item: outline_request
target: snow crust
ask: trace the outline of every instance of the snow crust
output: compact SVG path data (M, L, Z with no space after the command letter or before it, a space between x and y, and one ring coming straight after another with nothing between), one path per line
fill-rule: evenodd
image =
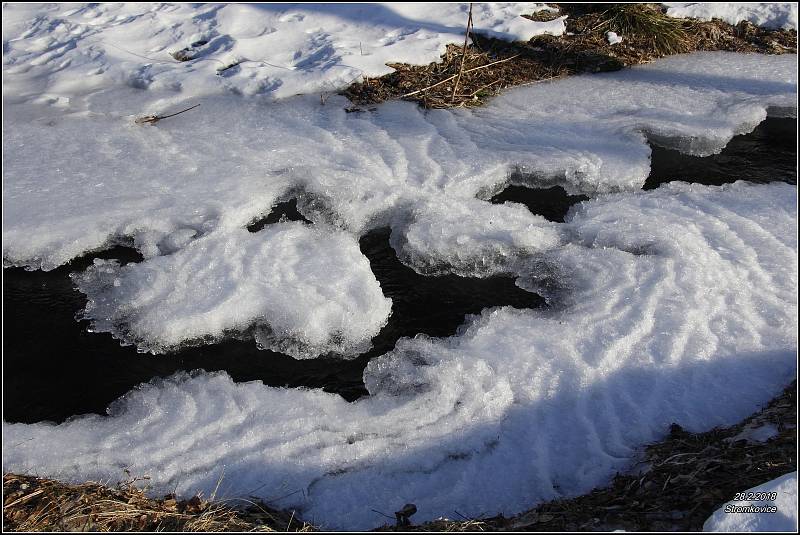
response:
M797 30L798 26L797 9L797 3L780 3L776 2L762 3L706 2L666 2L662 4L667 7L667 15L679 18L694 18L702 20L720 19L733 25L745 20L759 26L770 28L792 29Z
M703 526L703 531L712 532L797 532L798 526L798 511L797 471L795 471L743 492L748 493L756 493L773 492L777 493L777 499L773 501L731 501L713 513ZM775 506L778 510L774 513L753 512L739 513L726 512L726 507L735 506Z
M514 264L523 258L559 245L561 241L561 230L541 216L534 215L523 205L515 203L497 205L476 199L466 199L458 203L420 203L406 224L398 223L393 230L391 243L402 262L425 274L455 273L466 276L486 276L501 273L514 272Z
M175 4L153 3L90 4L10 4L3 5L3 95L15 99L33 98L59 106L81 109L80 96L123 84L140 89L162 90L190 97L225 91L250 95L261 94L279 98L305 93L336 90L363 76L384 75L394 70L386 62L425 64L438 60L448 43L463 43L468 7L463 3L279 4ZM550 9L543 3L476 3L472 12L475 32L508 40L525 40L544 33L559 35L565 30L564 17L548 22L534 22L519 15ZM171 54L184 50L190 61L178 62Z
M281 506L300 507L303 517L329 528L364 529L386 521L370 510L418 503L417 521L443 516L515 513L544 500L586 492L632 464L639 446L663 436L673 421L694 432L736 422L779 392L796 375L797 319L797 188L786 184L752 185L741 182L721 187L673 183L647 193L610 195L579 204L558 227L571 238L527 263L531 273L520 272L519 285L549 290L553 305L550 309L518 310L509 307L484 310L458 337L401 339L393 351L370 362L363 377L372 396L350 404L335 395L316 391L269 388L258 382L235 384L224 374L182 374L145 384L114 403L108 416L82 416L61 424L4 424L3 469L75 480L123 478L123 469L151 476L155 491L211 492L225 471L217 497L259 495Z
M5 105L3 124L3 263L50 270L82 253L131 239L147 258L174 251L177 243L214 231L240 228L268 211L275 202L292 195L300 198L300 210L313 221L356 234L388 223L417 233L408 241L416 252L430 251L433 259L406 252L418 269L441 264L441 247L421 243L423 222L408 227L410 217L424 221L433 206L448 206L454 213L481 210L506 216L512 233L535 218L510 215L514 209L481 207L473 198L487 198L508 182L532 186L564 185L571 193L598 194L640 188L649 172L649 150L644 138L697 155L719 151L733 135L751 130L770 113L796 115L797 57L708 53L674 57L625 71L576 77L514 90L476 111L421 110L411 103L393 102L362 113L345 113L345 98L294 97L277 103L222 96L199 99L200 108L148 127L132 123L165 93L151 90L119 89L92 97L89 112L65 113L31 102ZM506 236L496 252L552 245L552 231L524 242ZM462 247L455 243L447 253L455 265L470 254L475 238ZM175 111L185 104L177 102L159 112Z
M158 256L137 264L120 265L115 261L97 260L86 272L73 274L73 281L88 298L84 316L92 320L92 329L111 332L126 343L136 344L141 351L161 352L178 346L185 341L207 341L231 332L250 332L263 347L288 353L299 358L307 358L331 351L347 354L366 350L391 313L391 300L385 297L357 243L349 234L325 232L303 225L279 222L255 234L242 229L214 233L196 240L172 255Z

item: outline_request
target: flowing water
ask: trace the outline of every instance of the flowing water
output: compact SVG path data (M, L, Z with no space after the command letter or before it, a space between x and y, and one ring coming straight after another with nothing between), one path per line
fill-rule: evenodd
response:
M284 354L258 349L252 340L230 340L156 356L139 353L131 346L122 346L107 333L88 333L88 321L74 319L85 305L85 296L73 288L68 273L84 269L96 258L115 258L124 263L142 260L135 250L119 247L83 257L50 272L3 269L4 365L4 419L10 422L62 421L71 416L91 412L103 414L108 404L140 383L158 376L168 376L180 370L204 369L208 371L224 370L236 381L260 380L274 386L322 388L351 400L367 394L360 375L370 359L392 349L399 338L422 333L437 337L455 334L467 314L475 314L487 307L509 305L519 308L544 307L544 299L517 287L511 277L469 278L453 276L424 277L400 263L389 243L390 229L378 229L363 236L359 243L385 295L393 299L392 315L384 328L373 340L373 349L349 361L326 356L311 360L296 360ZM796 119L768 119L750 134L735 137L719 155L702 158L688 156L666 149L652 146L652 171L643 189L652 189L669 180L682 180L708 184L721 184L738 180L758 182L782 181L797 184ZM567 195L560 187L539 190L510 186L492 198L492 202L519 202L551 221L562 221L570 206L587 198ZM247 227L253 232L282 219L305 221L293 200L277 205L269 216Z

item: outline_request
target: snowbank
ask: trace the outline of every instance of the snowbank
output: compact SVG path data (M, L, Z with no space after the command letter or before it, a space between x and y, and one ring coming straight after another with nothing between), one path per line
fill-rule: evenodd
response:
M281 506L300 507L304 518L330 528L366 529L386 521L370 509L389 510L410 502L419 505L418 522L439 516L511 514L544 500L586 492L629 466L637 448L664 435L672 421L694 432L734 423L774 396L796 375L797 319L797 188L786 184L752 185L739 182L719 188L675 183L647 193L613 195L580 204L559 227L573 238L530 262L519 284L530 287L546 284L552 289L553 308L532 310L500 308L483 311L459 337L401 339L395 350L370 362L364 376L371 396L349 404L337 396L316 391L269 388L258 382L235 384L225 374L182 374L140 386L113 405L109 417L83 416L61 424L4 424L3 469L75 480L122 478L124 467L137 475L149 475L155 491L212 492L225 471L217 497L259 495Z
M776 2L764 3L740 3L728 2L724 3L712 2L666 2L662 4L667 7L667 15L679 18L694 18L702 20L720 19L730 24L735 25L744 19L758 26L798 30L797 3L780 3Z
M792 472L761 485L744 491L743 494L775 493L776 499L761 500L757 499L748 499L729 502L713 513L703 526L703 531L724 532L797 532L798 526L797 510L798 506L797 472ZM748 506L763 508L776 507L776 512L748 512ZM736 512L737 508L744 508L744 512Z
M88 298L84 316L91 320L93 330L110 332L125 342L135 344L142 351L161 352L179 346L182 342L214 339L233 332L253 335L261 346L302 358L313 357L330 351L343 354L367 351L371 340L385 323L391 311L391 300L384 297L367 261L351 235L321 231L301 224L278 223L254 234L242 229L215 233L195 240L174 254L156 257L122 267L115 261L97 260L86 272L73 274L73 281Z
M3 95L15 99L33 99L65 107L80 107L82 96L123 84L138 88L180 93L186 98L226 91L250 95L263 94L278 98L338 89L361 77L382 75L392 71L387 62L424 64L438 60L448 43L463 42L467 17L468 3L280 4L166 4L144 3L102 4L10 4L3 4ZM564 16L549 22L535 22L519 16L550 8L541 3L475 3L473 15L475 32L510 40L526 40L543 33L560 35L565 29ZM190 61L178 61L172 55L180 51Z

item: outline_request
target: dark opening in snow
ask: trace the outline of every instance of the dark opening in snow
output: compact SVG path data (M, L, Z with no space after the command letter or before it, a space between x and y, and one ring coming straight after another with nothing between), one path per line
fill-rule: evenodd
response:
M651 171L643 189L647 190L656 188L661 184L671 181L683 181L711 185L720 185L742 180L758 183L765 183L778 181L797 184L797 119L789 118L768 118L748 134L735 136L719 154L706 157L698 157L683 154L675 150L666 149L652 144Z
M550 221L563 222L570 207L576 203L589 199L582 195L570 195L560 186L555 186L548 188L532 188L510 185L491 198L491 202L497 204L508 202L515 202L524 204L534 214L541 215Z
M247 230L254 233L260 231L267 225L277 223L283 221L301 221L307 223L312 223L300 213L297 206L297 199L292 199L276 204L268 215L254 222L247 226Z
M86 256L50 272L4 268L4 372L14 380L4 382L4 419L9 422L62 421L73 415L93 412L103 414L108 404L142 382L157 376L168 376L180 370L224 370L236 381L262 380L267 385L318 388L338 393L350 401L366 394L361 372L370 359L392 349L399 338L423 333L432 336L455 335L466 314L478 313L486 307L508 305L520 308L544 307L543 298L518 288L511 277L467 278L451 275L435 277L421 276L400 262L389 244L389 229L380 229L361 237L360 244L385 295L393 299L392 317L382 331L373 339L373 349L350 361L323 357L311 360L297 360L279 353L258 350L253 340L229 340L211 345L187 348L170 354L156 356L138 353L133 346L122 347L108 333L88 333L88 321L75 321L75 315L85 307L85 296L73 288L68 273L84 269L96 258L117 258L123 263L142 260L134 250L120 246L101 253ZM782 181L797 184L796 119L768 119L749 134L735 137L721 154L700 159L653 146L652 171L644 187L649 190L673 179L717 185L742 179L754 182ZM562 221L570 206L586 198L568 195L559 187L537 190L512 185L494 197L491 202L521 201L532 211L554 221ZM295 199L278 204L269 216L248 226L252 233L283 219L309 222L298 211Z
M392 314L388 323L373 340L373 349L353 360L326 358L296 360L281 353L259 350L253 340L228 340L211 345L190 347L168 354L155 356L139 353L131 346L122 347L109 333L87 333L88 321L76 321L75 316L86 304L85 296L72 287L68 273L86 268L96 258L117 258L123 263L141 260L141 256L131 248L119 247L94 255L88 255L50 272L8 268L4 270L5 281L3 307L5 325L4 354L5 373L15 380L6 382L3 396L5 421L30 423L45 420L60 422L73 415L95 412L103 415L108 404L141 383L157 376L165 377L182 370L226 371L236 382L258 380L273 386L322 388L352 401L366 394L361 373L369 360L392 349L399 338L423 333L432 336L451 336L465 320L465 315L477 313L487 307L509 305L521 308L543 306L543 299L516 286L510 277L475 279L454 276L428 277L420 275L401 263L389 243L389 228L368 233L360 242L361 251L367 256L385 295L393 299ZM286 213L294 205L290 200L275 211ZM281 219L271 214L261 226Z

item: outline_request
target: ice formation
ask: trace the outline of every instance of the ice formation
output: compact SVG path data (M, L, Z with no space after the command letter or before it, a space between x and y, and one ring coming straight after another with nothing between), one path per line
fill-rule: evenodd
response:
M769 114L796 114L797 57L706 53L674 57L622 72L577 77L514 90L476 111L421 110L411 103L392 102L362 113L346 113L343 97L331 97L321 106L319 97L299 97L274 103L222 96L199 99L202 107L153 126L134 125L132 120L159 92L123 89L90 98L91 112L65 115L31 103L4 106L3 262L51 269L88 250L102 248L115 241L131 238L147 257L174 250L175 231L204 233L243 227L287 195L299 196L305 217L358 234L380 225L408 226L401 216L421 215L426 206L450 206L453 211L473 211L475 195L485 199L508 181L535 186L562 184L571 192L601 193L641 188L649 171L649 150L644 137L697 155L718 152L734 134L749 131ZM550 239L544 236L533 240L546 246ZM467 254L454 246L453 257Z
M797 15L797 3L780 3L776 2L762 3L706 2L666 2L662 4L667 8L667 15L682 18L696 18L702 20L720 19L734 25L744 20L748 21L756 25L771 28L793 29L797 30L798 26Z
M795 471L763 484L744 491L744 494L775 493L776 500L745 500L728 502L722 507L713 513L703 526L703 531L710 532L798 532L798 505L797 472ZM729 512L725 509L748 506L763 507L776 507L776 511L772 513L756 512Z
M75 99L76 93L96 92L124 84L135 88L179 92L185 97L228 91L249 95L261 94L279 98L304 93L336 90L363 76L377 76L393 71L386 62L428 63L438 60L448 43L463 42L468 10L467 3L275 4L175 4L137 3L115 4L9 4L3 4L3 95L16 100L31 98L63 108L81 109L81 99ZM549 22L536 22L519 16L549 9L544 3L476 3L473 10L474 31L508 40L525 40L544 33L559 35L565 30L564 16Z
M179 346L183 342L220 338L227 333L251 332L262 346L287 353L299 358L312 357L331 351L344 354L365 351L391 313L391 300L384 297L367 261L352 236L341 232L330 232L299 224L278 223L254 234L240 228L198 238L174 254L154 257L141 263L121 266L115 261L98 260L85 272L72 275L77 286L88 298L85 314L95 330L112 332L115 336L144 350L159 352Z
M734 134L747 132L769 115L796 116L797 57L706 53L676 56L625 71L569 78L510 91L480 110L422 110L405 101L347 114L348 101L332 94L292 96L340 87L359 75L389 72L384 61L432 61L463 34L465 5L35 5L3 5L3 264L48 269L115 242L132 242L146 259L134 266L101 261L73 277L89 299L86 313L95 326L151 351L234 332L302 358L330 351L356 353L380 329L390 309L355 240L369 229L390 224L398 257L422 273L516 274L518 285L547 295L551 307L537 310L491 309L474 316L456 337L401 339L394 350L371 361L363 377L372 396L350 404L334 394L235 383L224 374L182 374L144 384L113 404L108 417L81 416L61 424L4 424L3 468L80 481L149 474L156 491L211 492L221 479L219 497L259 495L282 507L299 507L304 518L330 528L367 528L384 521L371 510L417 503L417 520L460 514L514 513L542 500L585 492L629 465L639 446L662 435L673 421L694 431L735 422L778 393L796 374L797 274L796 187L786 185L709 187L675 184L639 193L649 170L648 140L700 155L718 152ZM507 183L545 187L555 184L597 197L574 208L564 224L546 222L518 205L493 205L486 200ZM515 38L563 30L563 19L539 24L517 16L544 5L476 4L475 29ZM244 228L290 197L312 225L285 221L250 234ZM167 113L198 102L200 108L150 127L133 124L136 116Z
M395 350L370 362L364 376L371 395L350 405L337 396L316 391L269 388L257 382L236 385L224 374L180 375L143 385L114 404L108 417L82 416L62 424L4 424L3 470L34 472L72 480L120 478L123 469L150 477L156 491L177 489L181 494L213 490L225 470L218 496L261 495L281 506L300 507L304 518L331 528L368 528L385 521L370 509L385 510L411 502L419 505L418 521L448 515L510 514L543 500L586 492L630 465L639 445L660 438L673 421L695 432L737 421L779 392L796 374L797 272L796 187L784 184L752 185L741 182L721 187L673 183L647 193L610 195L580 204L559 227L572 238L530 262L531 274L521 270L520 284L532 288L552 283L553 307L539 310L491 309L474 318L462 335L446 339L401 339Z
M466 276L485 276L501 273L514 272L514 263L523 257L547 250L558 245L561 239L559 228L540 216L531 214L523 205L515 203L498 205L475 199L466 199L458 203L429 202L417 205L413 214L394 225L391 243L402 262L427 275L454 273Z

